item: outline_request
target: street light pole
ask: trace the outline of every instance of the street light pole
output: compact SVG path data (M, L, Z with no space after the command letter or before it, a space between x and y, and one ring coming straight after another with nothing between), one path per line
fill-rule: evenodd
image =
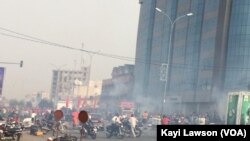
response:
M162 9L156 8L157 11L161 13L165 16L167 17L171 24L170 31L169 40L168 49L167 64L165 64L166 67L164 68L167 69L163 72L167 73L165 75L164 82L165 80L164 90L163 97L163 101L161 103L161 115L163 115L164 109L164 105L166 101L166 96L168 83L169 77L170 64L171 54L172 38L173 34L174 26L177 21L185 17L188 17L193 15L193 13L189 13L178 17L174 20L171 19L169 15L161 10ZM163 67L164 64L162 64Z

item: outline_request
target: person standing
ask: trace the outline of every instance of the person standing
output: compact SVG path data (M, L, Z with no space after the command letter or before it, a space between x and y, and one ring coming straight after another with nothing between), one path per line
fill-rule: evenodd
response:
M73 127L74 129L78 124L78 115L79 113L74 109L72 113L72 117Z
M144 111L142 115L142 120L143 124L146 124L147 123L148 117L149 116L147 111Z
M169 125L170 119L165 115L164 114L161 120L161 125Z
M116 113L114 117L112 119L112 129L111 134L113 134L113 132L120 132L120 125L122 124L120 115L117 113Z
M198 119L198 124L201 125L205 125L206 123L206 119L204 115L200 115Z
M34 110L33 110L31 114L31 119L33 124L35 121L37 120L35 119L37 115Z
M136 126L138 122L138 121L134 115L135 114L131 114L130 119L129 117L129 122L131 127L131 131L134 137L136 137L135 130Z

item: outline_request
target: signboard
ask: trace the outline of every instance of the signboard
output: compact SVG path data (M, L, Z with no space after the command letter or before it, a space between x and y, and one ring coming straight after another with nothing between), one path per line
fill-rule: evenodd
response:
M168 64L163 63L160 68L160 80L163 81L167 81L168 73Z
M237 118L237 112L238 108L237 108L239 96L236 92L236 94L231 93L228 97L228 106L227 111L228 109L227 114L227 124L236 124Z
M250 92L244 91L239 92L229 93L228 98L227 109L226 124L249 125L250 125Z
M124 101L120 102L120 105L121 109L131 109L135 108L135 104L132 102L131 102Z
M250 125L250 112L249 114L250 110L250 95L243 95L242 98L242 104L240 105L241 107L241 113L240 124L245 125Z
M89 116L87 112L85 111L81 111L78 115L79 122L80 120L82 123L86 123L88 120Z
M4 68L2 67L0 67L0 98L2 95L3 84L4 76Z

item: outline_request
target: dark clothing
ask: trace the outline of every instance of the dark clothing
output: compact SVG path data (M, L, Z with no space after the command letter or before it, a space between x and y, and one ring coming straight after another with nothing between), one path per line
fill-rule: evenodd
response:
M0 121L4 121L3 117L0 113Z

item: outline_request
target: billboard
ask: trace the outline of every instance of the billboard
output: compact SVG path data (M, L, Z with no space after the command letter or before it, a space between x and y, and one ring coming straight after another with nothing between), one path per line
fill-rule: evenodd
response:
M123 109L131 109L135 108L135 104L132 102L125 101L121 101L120 104L120 108Z
M250 92L246 91L239 91L241 92L229 93L228 98L227 109L226 124L237 124L246 125L250 125Z
M237 113L238 107L237 109L239 96L236 92L236 94L232 93L228 96L228 106L227 111L228 109L227 114L227 124L236 124L237 118Z
M0 98L2 95L3 84L4 76L4 68L2 67L0 67Z
M241 107L241 115L240 124L245 125L250 125L250 112L249 114L250 110L250 95L243 95L242 100L242 104L240 105Z

